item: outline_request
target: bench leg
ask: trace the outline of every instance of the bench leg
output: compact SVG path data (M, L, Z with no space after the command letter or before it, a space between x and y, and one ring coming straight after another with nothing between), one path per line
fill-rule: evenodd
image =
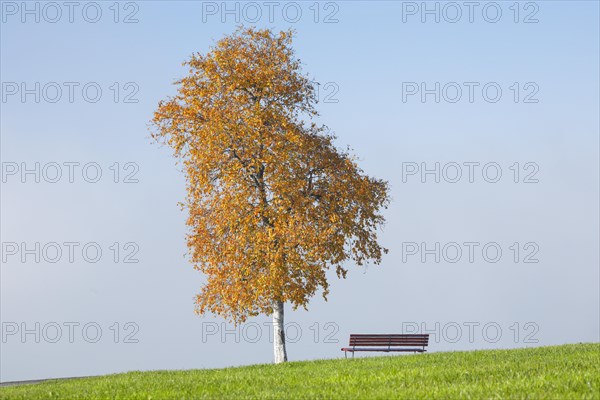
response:
M347 352L345 350L345 357L347 360Z

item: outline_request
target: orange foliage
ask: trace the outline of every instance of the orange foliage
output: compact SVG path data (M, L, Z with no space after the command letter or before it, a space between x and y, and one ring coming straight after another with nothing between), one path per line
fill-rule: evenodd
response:
M377 228L385 221L379 211L389 203L387 182L369 177L356 165L356 158L334 146L335 137L314 122L316 98L313 83L301 72L301 65L292 48L292 30L275 34L270 31L239 28L235 33L222 39L205 55L195 54L184 65L189 66L189 74L178 82L177 96L160 102L153 119L153 138L170 146L183 163L187 181L186 207L189 213L187 242L194 267L207 275L208 282L197 296L196 309L199 313L213 312L235 322L243 322L247 317L272 312L274 301L290 302L294 308L307 305L311 297L321 288L325 299L328 293L327 268L334 267L339 277L346 277L345 261L352 260L361 265L371 260L378 264L385 250L377 242Z

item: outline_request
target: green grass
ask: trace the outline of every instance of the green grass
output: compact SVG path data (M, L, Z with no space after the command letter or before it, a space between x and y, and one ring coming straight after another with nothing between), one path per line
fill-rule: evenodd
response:
M206 398L370 398L442 399L453 398L496 399L502 398L535 399L600 399L600 343L522 349L439 353L411 355L295 362L278 365L258 365L246 367L206 370L135 372L72 380L52 381L36 384L0 388L0 399L183 399Z

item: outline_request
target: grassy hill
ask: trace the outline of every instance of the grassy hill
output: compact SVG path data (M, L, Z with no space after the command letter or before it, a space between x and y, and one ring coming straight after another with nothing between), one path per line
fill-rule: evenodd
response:
M573 398L600 399L600 343L593 343L524 349L435 353L429 354L295 362L279 365L258 365L245 367L209 370L134 372L73 380L49 381L43 383L0 388L0 399L184 399L207 398L401 398L411 399L486 398L568 399Z

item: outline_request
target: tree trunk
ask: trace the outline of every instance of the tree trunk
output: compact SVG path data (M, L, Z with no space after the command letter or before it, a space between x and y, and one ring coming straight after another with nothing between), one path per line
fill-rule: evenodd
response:
M287 360L287 356L285 344L284 321L284 303L280 301L274 301L273 316L274 338L274 361L276 364L288 361Z

